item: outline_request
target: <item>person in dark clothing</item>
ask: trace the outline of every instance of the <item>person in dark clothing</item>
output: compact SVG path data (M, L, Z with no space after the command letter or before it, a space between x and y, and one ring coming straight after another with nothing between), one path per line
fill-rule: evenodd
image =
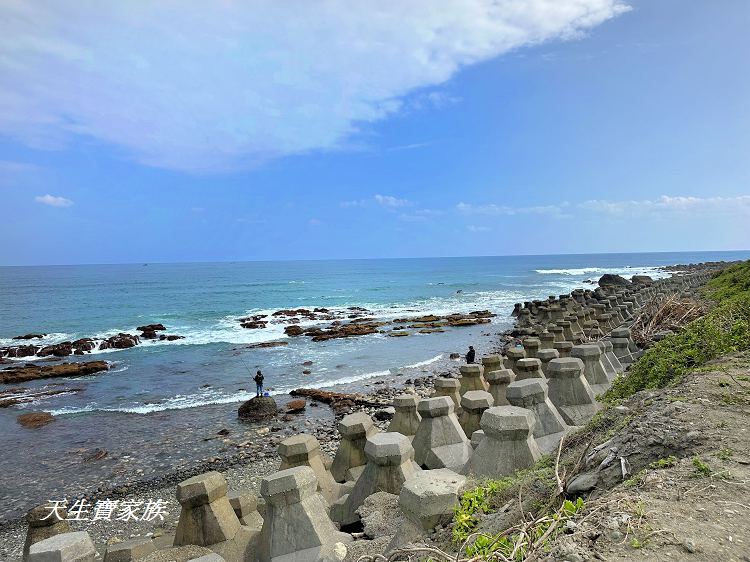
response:
M263 396L263 388L264 376L259 369L253 379L256 384L256 397Z
M474 346L469 346L469 349L465 357L467 363L469 364L473 364L475 360L475 351L473 347Z

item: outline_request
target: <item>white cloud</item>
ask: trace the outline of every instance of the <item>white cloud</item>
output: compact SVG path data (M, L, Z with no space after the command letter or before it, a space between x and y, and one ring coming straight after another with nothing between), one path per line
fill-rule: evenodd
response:
M442 211L431 209L418 209L410 213L401 213L398 218L403 221L410 222L426 222L432 219L443 215Z
M196 0L177 2L54 2L50 0L3 0L0 11L0 133L36 147L60 148L80 136L101 140L141 163L165 168L204 172L247 168L272 157L345 147L356 133L372 123L409 106L410 98L437 106L454 101L446 94L430 92L466 66L492 58L523 46L556 39L570 39L629 9L622 0L441 0L439 5L429 0L384 3L377 0L281 3L275 0L206 3Z
M557 205L553 205L522 207L513 207L504 205L488 204L476 205L460 202L456 207L459 212L470 215L507 216L531 214L535 214L555 216L568 216L562 211L570 205L566 202Z
M386 207L395 208L404 207L412 205L412 202L406 199L403 199L388 195L375 194L374 199L378 204Z
M74 204L72 200L59 196L55 196L48 194L41 196L37 196L33 199L39 203L55 207L69 207Z
M583 210L618 216L660 216L666 214L676 214L702 216L713 215L750 215L750 195L744 195L732 197L720 197L667 196L663 194L660 198L649 200L610 201L604 200L589 200L578 204L577 207Z
M467 230L474 233L478 233L489 232L492 230L491 228L486 226L468 225Z

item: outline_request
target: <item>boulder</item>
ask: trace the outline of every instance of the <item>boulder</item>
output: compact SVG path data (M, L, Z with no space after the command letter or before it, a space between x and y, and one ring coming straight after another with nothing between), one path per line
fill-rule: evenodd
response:
M67 518L67 511L63 508L57 511L59 517L54 514L49 506L45 505L40 505L28 511L26 517L28 528L23 550L23 557L26 561L31 546L41 541L57 535L70 532L70 528Z
M22 414L17 417L17 422L24 427L33 429L41 427L54 421L54 416L47 412L29 412L31 413Z
M628 286L632 283L620 275L610 274L605 274L600 277L598 282L599 286L603 287L606 286Z
M631 282L636 285L652 285L654 281L653 278L647 275L635 275L631 277Z
M156 547L152 539L148 537L136 537L107 547L104 558L104 562L129 562L138 560L156 551Z
M238 417L244 421L255 422L274 418L278 412L278 408L276 402L272 397L261 396L252 398L241 405L238 410Z
M22 366L8 368L0 371L0 383L21 383L39 379L66 377L73 377L89 375L108 370L110 366L107 361L93 361L89 362L65 363L57 365L47 365L41 366L28 363Z

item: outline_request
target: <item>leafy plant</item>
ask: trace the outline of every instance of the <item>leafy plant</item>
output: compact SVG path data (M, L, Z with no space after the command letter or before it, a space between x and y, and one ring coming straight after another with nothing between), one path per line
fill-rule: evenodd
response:
M667 456L669 457L662 458L658 460L651 463L649 467L653 469L662 469L669 468L675 466L677 460L675 456Z
M706 464L700 457L696 455L692 458L692 463L695 468L701 476L709 476L712 474L712 470L709 465Z

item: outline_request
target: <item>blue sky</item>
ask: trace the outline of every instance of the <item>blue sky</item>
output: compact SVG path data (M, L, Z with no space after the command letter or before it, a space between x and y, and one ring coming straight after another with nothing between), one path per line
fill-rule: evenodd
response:
M0 227L0 264L102 263L747 249L750 245L750 76L748 71L750 4L744 0L458 0L405 2L325 2L224 2L209 9L201 2L66 3L8 0L0 6L0 190L4 212Z

